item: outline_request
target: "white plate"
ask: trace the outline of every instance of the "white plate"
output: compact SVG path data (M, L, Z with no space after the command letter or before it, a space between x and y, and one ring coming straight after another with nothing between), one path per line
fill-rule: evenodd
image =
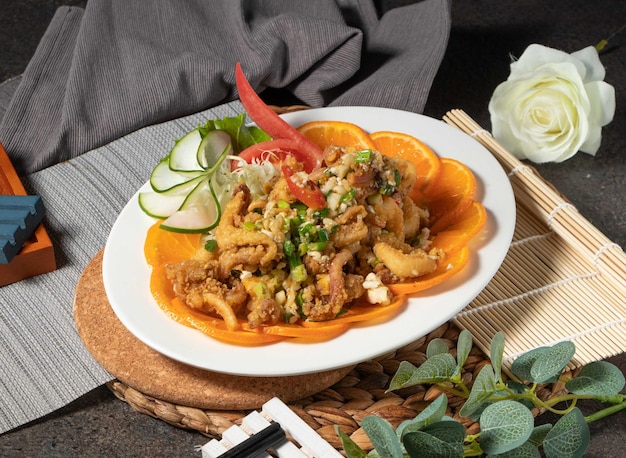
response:
M389 130L408 133L420 138L441 156L459 159L474 172L478 182L477 197L487 209L488 221L484 230L471 242L472 254L470 261L463 271L442 284L410 299L406 308L396 316L383 323L367 326L355 326L339 337L326 342L305 344L286 341L259 347L241 347L220 342L197 331L176 323L164 315L151 296L149 285L150 270L144 258L143 247L147 229L155 221L140 211L136 194L121 212L110 233L105 249L103 261L103 276L106 293L113 309L121 321L136 337L155 350L178 361L211 371L250 376L283 376L316 372L343 367L373 358L412 342L450 319L476 297L496 273L508 250L513 233L516 215L514 197L508 178L499 164L485 148L465 134L441 121L413 113L389 109L365 107L335 107L302 111L285 115L286 120L296 126L311 120L342 120L356 123L368 131Z

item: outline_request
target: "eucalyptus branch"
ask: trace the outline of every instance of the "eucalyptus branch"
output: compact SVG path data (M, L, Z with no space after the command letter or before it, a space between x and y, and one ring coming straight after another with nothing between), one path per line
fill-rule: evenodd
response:
M468 388L463 384L456 385L462 390L453 389L454 387L444 383L439 383L435 385L437 386L443 391L451 395L459 397L467 398L470 392Z
M576 407L577 400L578 399L574 397L572 403L568 408L564 409L558 409L554 408L551 404L544 401L540 401L540 407L542 407L551 412L555 414L564 415L570 412Z
M537 387L557 381L576 351L572 342L562 342L550 347L543 347L531 350L514 361L510 369L516 379L504 381L501 369L505 337L499 332L493 339L490 351L491 364L484 365L470 384L463 383L462 370L472 345L471 334L463 330L458 340L455 359L444 342L436 338L428 344L426 361L418 367L403 361L391 381L388 392L416 385L435 385L443 392L412 420L403 421L395 430L389 422L378 416L365 417L361 425L378 454L395 458L430 456L454 456L465 457L514 453L510 456L539 456L539 447L546 458L583 455L589 443L589 423L626 408L626 395L620 393L626 384L623 373L616 367L606 361L593 362L581 368L577 375L564 383L568 393L544 401L537 396ZM468 435L464 426L446 415L448 396L463 397L465 401L458 411L458 415L478 421L480 433ZM563 416L555 425L536 425L531 410L533 406ZM369 456L337 427L335 427L348 458L361 458ZM592 399L611 405L585 418L576 406L577 400ZM557 409L555 405L566 402L570 404L564 409Z
M621 402L622 403L612 405L592 414L585 417L586 423L590 423L601 419L625 409L626 409L626 399Z

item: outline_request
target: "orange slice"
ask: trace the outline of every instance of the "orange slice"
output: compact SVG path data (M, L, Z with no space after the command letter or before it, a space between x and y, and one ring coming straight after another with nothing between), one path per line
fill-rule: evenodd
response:
M343 314L338 317L331 320L334 323L364 323L393 317L406 303L406 296L398 296L388 305L382 305L370 304L364 301L360 301L352 306Z
M353 146L359 149L375 149L375 146L368 133L360 127L352 123L339 121L311 121L297 128L297 130L306 137L323 149L328 146L341 146L339 147Z
M440 158L441 170L437 178L424 195L428 201L428 206L430 213L430 232L435 235L452 224L473 202L476 189L476 180L470 169L459 161L449 158Z
M261 329L264 334L275 336L280 336L284 337L305 339L311 341L321 341L331 339L345 332L350 327L350 323L338 323L333 320L323 322L323 325L316 327L303 326L302 324L280 324L267 326L263 326ZM247 325L244 325L244 332L248 330Z
M381 131L370 134L370 137L374 143L377 150L386 156L400 157L408 160L415 164L417 175L416 190L427 192L430 184L434 183L440 172L440 160L434 151L421 141L413 136L402 133L386 131Z
M199 245L200 239L200 234L183 234L165 230L160 228L161 221L158 221L149 228L144 246L144 254L148 264L153 266L167 262L173 263L182 261L190 258Z
M437 233L432 240L433 247L439 248L450 254L461 248L471 239L483 229L487 219L487 215L483 205L478 202L473 202L466 210L459 215L457 219L450 224L446 229Z

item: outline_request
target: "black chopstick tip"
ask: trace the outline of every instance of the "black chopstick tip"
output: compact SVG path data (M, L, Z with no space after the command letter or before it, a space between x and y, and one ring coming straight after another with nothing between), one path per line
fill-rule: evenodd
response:
M244 441L236 445L218 458L253 458L270 448L275 446L286 439L286 435L279 423L273 422L267 427L253 435Z

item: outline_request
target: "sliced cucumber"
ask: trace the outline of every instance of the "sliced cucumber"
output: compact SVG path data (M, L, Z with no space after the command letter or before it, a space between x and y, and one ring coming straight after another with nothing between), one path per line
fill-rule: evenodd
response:
M160 224L163 229L177 232L198 233L207 232L216 227L221 217L222 208L230 198L231 179L229 180L230 166L226 158L233 154L232 138L228 132L220 130L211 130L202 138L199 128L195 128L178 140L170 152L153 170L150 177L151 192L140 192L139 197L139 204L143 211L150 216L165 220Z
M197 171L201 172L205 169L198 163L197 156L198 149L202 141L202 138L198 127L188 133L178 140L170 152L169 157L169 167L174 171Z
M205 169L210 172L223 161L225 155L233 154L233 149L231 137L227 132L220 130L212 130L207 133L200 144L197 150L197 162Z
M163 219L167 218L176 212L182 205L187 197L187 194L183 193L178 194L172 193L173 194L160 193L149 191L139 193L138 200L140 207L145 213L154 218Z
M206 232L216 227L219 222L221 215L221 206L211 184L210 179L200 183L187 197L179 210L174 213L161 224L161 228L172 231L190 233Z
M153 190L157 192L167 192L183 185L189 184L201 176L202 172L198 171L176 171L171 169L168 160L162 160L153 170L150 177L150 183Z

